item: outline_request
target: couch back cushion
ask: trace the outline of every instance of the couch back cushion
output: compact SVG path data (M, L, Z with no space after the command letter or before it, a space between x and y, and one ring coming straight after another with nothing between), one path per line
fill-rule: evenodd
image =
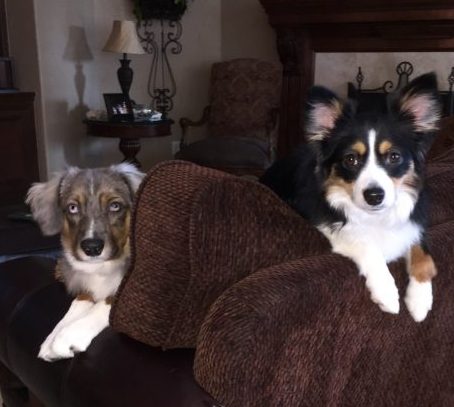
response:
M328 242L268 189L258 183L186 162L174 161L159 165L148 174L139 190L136 208L133 216L131 242L132 255L131 264L117 295L111 314L111 324L113 328L149 345L166 348L185 347L195 347L198 332L209 307L224 290L243 278L259 269L280 263L286 260L324 253L329 250Z

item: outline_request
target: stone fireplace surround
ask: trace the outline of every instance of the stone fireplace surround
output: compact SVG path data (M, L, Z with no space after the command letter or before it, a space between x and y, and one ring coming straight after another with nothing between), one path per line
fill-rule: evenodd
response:
M321 52L359 52L454 51L454 3L450 0L277 0L260 0L269 17L269 22L276 31L278 52L283 66L283 81L278 148L279 155L285 155L295 147L302 139L302 116L301 111L305 96L314 79L315 55Z

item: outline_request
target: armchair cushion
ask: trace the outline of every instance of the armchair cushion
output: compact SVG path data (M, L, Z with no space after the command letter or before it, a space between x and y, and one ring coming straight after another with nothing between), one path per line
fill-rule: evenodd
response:
M269 152L270 148L269 143L263 140L245 137L224 136L226 137L209 137L187 145L182 152L175 154L177 159L184 159L197 164L210 167L227 167L252 168L265 169L271 164Z

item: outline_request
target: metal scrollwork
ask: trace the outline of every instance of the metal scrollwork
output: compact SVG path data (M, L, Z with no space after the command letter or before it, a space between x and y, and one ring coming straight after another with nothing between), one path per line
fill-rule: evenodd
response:
M372 89L364 89L362 88L362 84L364 80L364 76L362 72L362 68L358 66L358 72L356 76L357 87L358 91L363 92L379 92L389 93L393 90L394 86L393 82L389 80L385 81L382 86Z
M358 72L356 76L357 85L358 85L357 89L360 90L362 89L362 83L364 80L364 75L363 75L361 67L358 67Z
M451 70L449 77L448 75L449 91L451 92L453 91L454 81L454 67L452 67Z
M147 87L148 94L152 99L152 104L154 109L161 112L165 118L168 112L172 110L174 105L173 99L177 91L176 83L171 65L169 59L169 53L176 56L182 52L182 45L179 41L182 35L182 26L180 21L162 20L145 20L140 23L137 30L139 38L146 52L152 55L152 59L149 77Z
M395 90L401 89L404 86L409 83L409 78L413 72L414 69L412 64L407 61L403 61L397 65L396 70L397 75L398 73L398 83L395 89L394 87L394 83L389 80L385 81L382 86L372 89L362 89L362 83L364 80L364 76L361 67L358 67L358 72L356 76L356 81L358 86L358 90L362 92L378 92L389 93ZM453 82L454 80L454 74L453 76Z
M402 61L404 62L399 63L396 68L396 72L398 75L398 82L397 89L400 89L407 85L410 77L413 72L413 66L410 62L406 61Z
M404 75L410 76L413 72L413 66L410 62L406 61L402 61L404 62L399 63L396 68L396 73L400 76L406 74Z

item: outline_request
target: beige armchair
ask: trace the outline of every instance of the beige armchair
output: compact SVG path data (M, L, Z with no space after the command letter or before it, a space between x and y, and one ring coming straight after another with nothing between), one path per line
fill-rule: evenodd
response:
M222 170L239 175L251 174L259 176L273 161L280 95L281 71L277 66L269 62L252 59L236 59L213 64L211 74L210 105L205 108L201 120L195 121L182 117L179 122L182 130L182 136L180 150L174 158L190 161L205 166ZM208 135L205 139L189 143L189 127L208 125Z

